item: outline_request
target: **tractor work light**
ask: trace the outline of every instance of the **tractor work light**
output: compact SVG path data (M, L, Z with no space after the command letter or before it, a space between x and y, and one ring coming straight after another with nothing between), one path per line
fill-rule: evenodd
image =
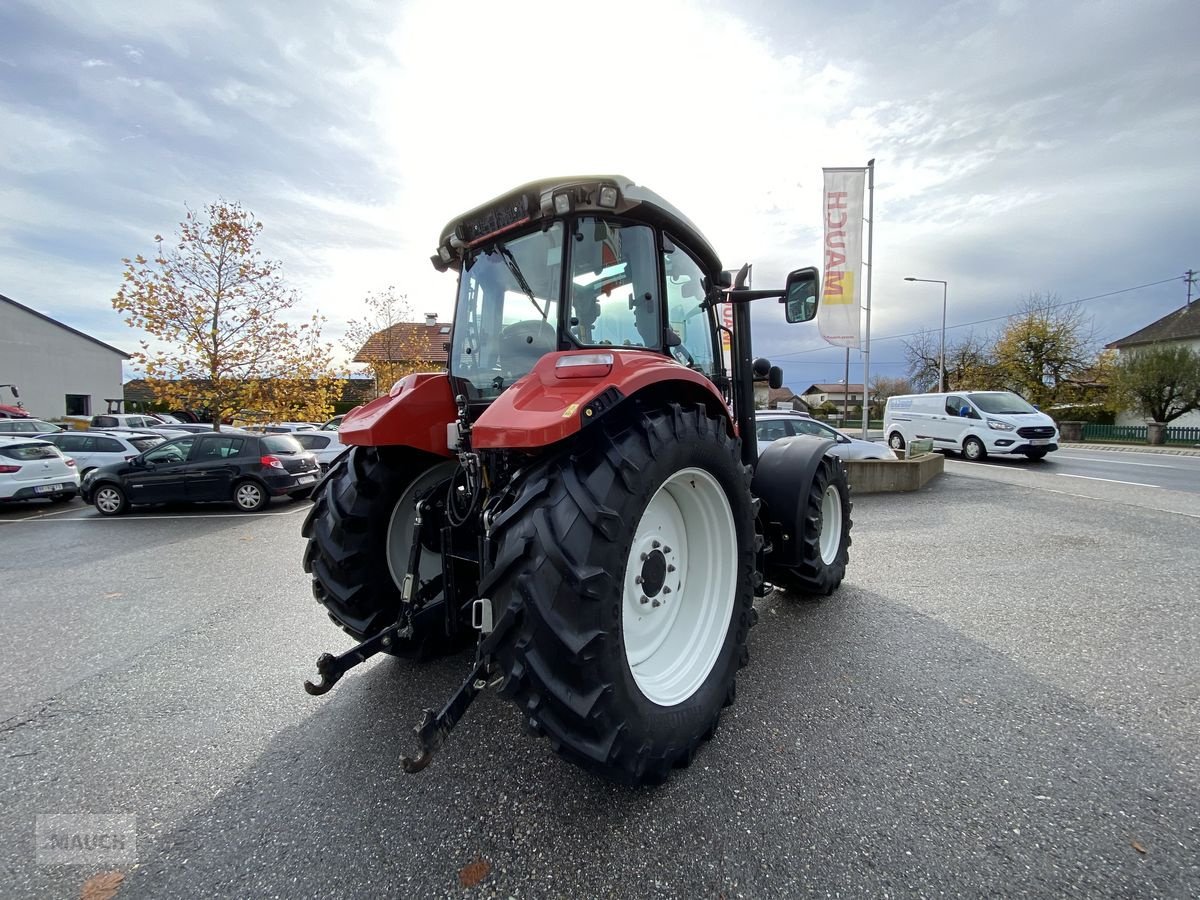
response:
M448 245L441 245L438 249L439 256L443 264L449 264L452 258L452 254Z
M555 374L557 378L592 378L599 377L609 374L614 362L614 357L612 353L586 353L560 357L555 364Z
M553 195L553 207L556 215L566 215L571 212L573 204L571 194L564 192L560 192Z
M603 208L613 209L617 206L618 192L616 187L611 185L604 185L600 187L598 195L598 205Z

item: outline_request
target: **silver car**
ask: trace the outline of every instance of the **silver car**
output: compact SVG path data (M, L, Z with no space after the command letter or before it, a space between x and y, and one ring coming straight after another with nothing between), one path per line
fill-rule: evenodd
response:
M834 428L803 413L784 411L763 411L756 412L756 428L759 454L774 440L806 433L838 442L828 452L843 459L852 460L891 460L897 457L887 446L850 437Z

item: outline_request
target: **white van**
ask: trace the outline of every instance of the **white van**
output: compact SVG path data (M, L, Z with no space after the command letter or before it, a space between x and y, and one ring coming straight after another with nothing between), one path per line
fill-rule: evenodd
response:
M913 439L932 439L934 448L959 452L968 460L979 461L990 455L1023 455L1037 461L1058 448L1059 435L1055 422L1016 394L1005 391L965 391L953 393L938 393L894 396L887 401L884 417L884 432L889 446L900 451Z

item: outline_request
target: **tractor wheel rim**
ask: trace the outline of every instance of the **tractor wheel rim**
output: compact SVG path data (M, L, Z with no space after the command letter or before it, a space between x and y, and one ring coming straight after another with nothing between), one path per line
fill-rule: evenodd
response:
M819 542L819 551L824 565L831 565L835 562L840 548L842 528L842 508L840 490L833 484L828 484L823 494L821 504L821 517Z
M661 706L673 706L688 700L701 688L717 663L729 629L737 595L738 537L731 506L719 482L709 473L696 467L677 471L660 486L645 509L635 531L623 578L622 633L626 659L637 687L648 700Z
M238 489L236 496L237 503L244 508L250 509L257 505L261 500L261 491L257 486L250 484L243 484Z
M458 464L454 462L446 462L433 467L414 479L404 491L393 508L388 524L386 537L387 562L392 579L398 589L403 590L409 564L413 537L415 532L415 506L417 498L439 482L449 479L454 473ZM418 570L418 579L422 584L442 574L441 555L423 547ZM420 585L415 583L411 588L415 592ZM442 499L435 496L431 500ZM430 518L430 527L434 524Z
M104 512L114 512L120 507L120 497L114 490L107 488L103 488L97 494L95 500L97 506Z

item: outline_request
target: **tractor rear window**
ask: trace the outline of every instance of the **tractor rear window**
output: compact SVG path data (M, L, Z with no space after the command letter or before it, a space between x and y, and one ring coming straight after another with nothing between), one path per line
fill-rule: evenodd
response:
M531 370L541 357L557 348L563 245L563 224L555 221L550 227L508 240L497 240L465 260L460 280L450 373L473 385L472 399L494 397Z
M570 331L580 344L594 346L659 348L662 340L654 234L650 227L641 225L622 225L584 216L575 223L575 239L571 244Z

